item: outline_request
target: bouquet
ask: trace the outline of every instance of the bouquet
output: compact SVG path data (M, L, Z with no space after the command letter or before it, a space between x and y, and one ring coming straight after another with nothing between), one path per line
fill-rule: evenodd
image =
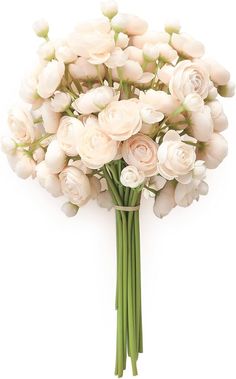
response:
M96 199L99 205L108 209L114 208L116 220L117 252L117 283L116 290L117 336L115 374L122 378L128 355L131 360L133 375L137 375L137 362L139 354L143 352L139 211L143 196L154 202L153 211L158 218L164 217L176 206L187 207L207 193L206 170L216 168L227 155L227 143L221 132L227 128L228 123L218 96L228 97L234 94L229 72L217 62L204 55L204 45L181 31L180 26L176 21L165 25L165 31L148 31L148 24L140 18L133 15L119 13L115 1L109 1L102 4L102 18L88 22L79 23L71 33L62 40L50 40L49 35L49 26L43 19L34 23L34 31L43 40L38 50L38 63L22 83L20 94L26 103L14 107L10 110L8 120L10 135L2 138L2 147L12 168L18 176L24 179L31 177L55 197L65 196L67 200L62 206L63 212L70 217L76 215L79 209L92 199Z

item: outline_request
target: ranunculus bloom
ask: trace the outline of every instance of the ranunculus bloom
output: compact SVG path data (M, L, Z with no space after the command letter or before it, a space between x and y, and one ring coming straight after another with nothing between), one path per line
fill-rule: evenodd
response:
M176 50L175 50L167 43L163 43L158 45L159 51L159 60L161 60L165 62L166 63L171 63L176 62L178 58L178 54L177 54Z
M197 181L193 180L193 181L187 184L178 183L175 190L175 200L176 204L182 207L186 207L190 205L191 205L194 200L199 200L200 195L207 195L208 191L208 185L206 182L202 181Z
M49 192L55 197L61 196L62 194L60 181L57 175L53 174L52 174L45 161L41 161L36 167L36 176L41 186L47 190Z
M97 65L105 62L110 56L111 51L114 49L115 45L113 33L112 33L110 28L110 24L108 19L104 19L92 21L87 23L83 23L77 26L76 30L70 35L68 39L68 43L72 50L75 54L84 58L88 59L89 62Z
M140 133L139 133L126 140L122 145L122 154L123 158L128 165L135 166L138 170L143 172L146 177L154 176L157 172L157 144L149 137Z
M138 48L142 49L143 47L146 43L153 44L164 43L168 43L170 37L168 33L164 32L147 31L147 32L139 36L136 36L132 37L131 41L131 45L132 45Z
M128 53L120 48L118 47L117 46L111 54L109 58L105 63L105 65L109 68L114 69L112 68L120 67L124 66L126 62L128 59Z
M96 113L99 112L114 100L118 100L119 96L113 88L106 86L102 86L100 87L94 88L90 90L84 94L81 94L78 99L75 100L72 105L75 110L79 113L84 115L88 115L92 113Z
M210 58L205 58L204 61L206 64L207 68L208 68L211 80L217 85L226 85L230 79L230 74L228 70L227 70L220 64L216 61Z
M173 32L171 39L171 45L182 55L187 58L200 58L204 53L204 47L202 43L198 41L193 39L193 38L186 34L180 33L182 34L174 33Z
M214 126L214 131L217 132L221 132L227 128L228 126L228 120L223 110L223 108L221 104L218 100L216 100L208 103L209 109L210 107L211 115L213 120Z
M159 111L165 114L170 114L175 110L176 110L180 103L170 95L163 91L156 91L152 89L150 89L145 92L140 92L139 98L141 102L141 103L146 104L151 106L157 111Z
M154 213L157 217L162 218L170 213L170 212L176 205L174 194L175 194L175 187L173 182L169 181L168 181L164 187L156 197L153 209Z
M66 164L66 156L64 152L61 148L57 140L53 140L48 146L47 151L45 155L45 161L47 165L51 172L51 173L56 174L62 171Z
M41 113L43 121L43 125L46 132L49 133L56 133L59 125L61 115L60 114L60 113L53 111L51 103L51 100L47 99L49 100L44 101L44 102L41 109Z
M177 132L172 130L166 133L160 146L159 146L157 155L158 157L158 168L159 172L162 176L168 180L171 180L180 176L185 175L193 169L196 158L195 147L187 144L182 141L180 136Z
M8 117L8 122L9 128L14 138L18 141L22 143L31 143L35 140L37 129L34 125L33 119L31 114L26 108L14 106L10 111Z
M199 94L195 93L193 93L188 95L187 95L183 103L184 108L188 111L193 112L197 112L202 110L204 105L204 102L202 98Z
M36 163L37 161L37 164L41 162L45 159L45 152L43 148L42 147L38 147L33 153L33 158Z
M19 177L23 179L27 179L28 177L33 176L34 178L36 164L35 163L33 159L24 152L19 150L15 153L17 154L9 155L7 157L10 165L12 169Z
M143 172L138 170L137 167L129 165L130 166L126 166L121 172L120 181L125 187L134 188L138 187L140 185L144 182L145 178L145 176Z
M78 153L80 156L83 163L89 168L93 169L97 169L108 163L114 159L117 153L118 149L118 143L110 138L101 128L95 120L94 122L86 126L85 127L80 137L77 147Z
M164 84L169 85L169 83L173 74L174 68L175 67L170 64L166 64L161 68L159 69L157 75L159 80L164 83Z
M17 146L16 147L16 142L11 138L7 136L3 136L1 139L1 149L4 153L8 155L12 155L15 154Z
M98 70L99 70L100 78L103 79L105 75L105 72L104 65L99 65L97 68L94 64L89 63L87 59L82 57L79 57L75 62L70 64L69 67L69 71L72 78L84 81L97 79L98 74Z
M131 83L139 83L143 84L148 83L154 78L154 74L147 72L144 73L142 68L140 64L138 62L128 59L125 63L120 69L121 75L116 68L112 70L112 74L113 80L118 81L120 81L120 78L125 81Z
M134 15L126 14L122 14L120 13L114 17L111 21L111 24L114 30L118 32L123 32L129 35L141 35L147 31L148 26L147 22L138 17Z
M51 41L47 41L40 45L38 49L38 53L39 57L43 60L48 60L48 61L52 60L55 56L55 47L53 42Z
M91 192L90 183L88 177L81 171L74 167L67 167L61 172L59 176L61 183L62 192L68 199L71 203L76 205L80 207L86 203L90 198Z
M57 140L61 149L69 156L76 156L77 154L77 147L79 140L81 134L84 128L84 126L81 121L74 117L66 116L65 116L61 118L59 126L57 133Z
M197 153L197 158L205 161L205 163L207 168L212 169L217 168L227 155L228 151L228 146L227 142L223 136L221 134L217 133L213 133L209 141L207 141L204 145L204 147L201 147Z
M59 62L55 60L53 60L49 62L39 75L38 80L38 88L37 86L38 93L42 98L46 99L53 95L53 94L56 90L60 84L65 70L65 66L63 62Z
M63 112L68 108L71 103L71 96L67 93L59 91L58 91L56 92L55 92L54 96L51 100L51 106L53 111L56 112Z
M184 60L176 65L171 79L169 85L170 94L181 101L185 101L184 100L186 96L191 93L197 93L204 99L208 96L209 80L209 75L207 70L204 64L199 60L195 60L193 63L189 60Z
M191 125L189 129L192 136L198 140L202 142L205 142L209 140L213 132L213 127L214 127L210 109L209 107L205 105L201 111L193 112L191 115Z
M68 45L66 40L59 40L55 42L55 55L57 60L60 61L61 61L67 64L72 62L76 60L77 58L77 56Z
M109 104L103 111L99 113L98 118L99 124L102 130L114 140L119 141L123 141L127 139L134 134L136 134L141 128L142 124L141 115L140 117L139 107L137 103L131 100L122 100L120 101L115 101Z

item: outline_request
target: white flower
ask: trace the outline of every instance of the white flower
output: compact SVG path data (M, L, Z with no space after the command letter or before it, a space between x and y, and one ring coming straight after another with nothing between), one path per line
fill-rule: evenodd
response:
M120 67L124 66L126 62L128 59L128 54L127 52L122 50L120 47L116 47L112 53L111 54L109 58L105 63L105 65L109 68L114 69L112 68Z
M135 35L131 40L131 44L136 47L142 49L145 44L147 43L155 45L155 44L164 43L168 43L170 38L169 34L166 32L165 32L148 31L141 35Z
M55 49L54 45L52 41L47 41L40 45L40 46L38 50L38 54L41 59L50 61L51 60L54 58L55 54Z
M9 128L14 138L18 141L22 143L32 143L35 139L37 133L37 128L34 127L34 124L33 119L31 114L25 107L21 107L15 106L9 111L8 118L8 122Z
M157 217L162 218L167 215L168 215L171 210L176 206L175 197L174 199L175 189L174 185L171 181L167 181L166 185L164 187L156 197L153 209L154 212Z
M120 32L117 37L116 43L116 47L120 47L120 48L124 49L128 46L129 42L129 36L128 38L127 34Z
M32 104L35 109L40 107L43 101L40 97L37 91L38 81L38 77L47 64L47 61L43 61L41 60L37 66L24 78L21 84L20 92L20 96L27 102L31 104Z
M69 202L67 202L63 204L61 208L62 212L68 217L73 217L78 213L79 207L76 205Z
M139 108L137 103L131 100L122 100L120 101L115 101L109 104L103 111L99 113L98 118L99 124L102 130L107 134L115 141L123 141L127 139L134 134L135 134L140 130L142 125L142 121L140 115Z
M7 157L10 165L13 170L20 178L25 179L26 179L31 176L34 176L35 170L36 165L34 161L26 152L18 150L15 155L8 155Z
M37 36L44 38L46 38L48 34L49 30L49 26L46 20L42 19L38 19L40 20L35 21L33 25L33 29Z
M78 99L75 100L72 104L73 108L79 113L84 115L88 115L92 113L96 113L99 112L114 100L118 99L119 95L117 95L115 90L113 88L106 86L102 86L100 87L94 88L85 93L86 94L81 94Z
M36 167L36 176L41 186L47 190L49 192L55 197L61 196L62 194L60 181L57 175L53 174L52 174L45 161L41 161Z
M120 181L123 185L123 186L131 188L135 188L142 184L144 181L145 180L145 176L143 172L138 170L135 166L126 166L121 172Z
M162 176L168 180L171 180L178 177L186 174L193 169L195 160L196 160L195 147L187 144L182 141L180 136L177 132L172 130L166 133L160 146L159 146L157 155L158 157L158 168L159 172Z
M123 14L119 13L111 20L111 24L113 29L117 32L123 32L129 35L141 35L146 32L148 26L147 22L136 16L128 14Z
M109 191L106 190L99 193L97 198L97 202L100 207L105 208L108 210L112 209L113 207L113 203L112 198Z
M121 149L123 158L128 165L135 166L138 170L143 172L146 177L154 176L157 172L157 144L149 137L140 133L133 136L124 142Z
M205 162L201 160L196 160L198 161L195 161L193 169L188 173L184 175L178 176L177 181L182 184L188 184L192 181L195 180L196 183L197 179L199 182L203 180L205 178L206 174L206 169Z
M93 177L90 177L89 182L90 180L91 192L91 197L92 199L96 199L101 191L101 184L100 180L95 176L91 176Z
M73 63L69 64L69 71L72 78L80 80L85 80L85 81L89 80L93 80L97 79L98 73L98 69L101 79L103 79L105 75L105 70L103 65L99 65L98 68L94 65L90 63L89 63L87 59L82 57L80 57Z
M216 61L210 58L205 58L204 61L208 69L210 76L211 80L217 85L221 85L219 86L225 85L229 82L230 78L230 74L228 70L227 70L220 64Z
M182 207L186 207L190 205L191 205L194 200L199 200L199 196L202 195L207 195L208 191L208 187L207 183L203 181L199 183L194 181L192 181L191 183L185 184L178 183L175 190L175 198L176 204Z
M189 60L184 60L176 65L171 79L169 85L169 89L172 96L180 100L180 101L184 101L186 96L191 93L197 93L204 99L208 96L209 82L209 75L207 70L204 64L199 60L195 60L193 63Z
M201 111L204 105L204 102L201 96L197 93L191 93L186 96L183 103L184 108L188 111L193 112Z
M159 59L160 61L164 61L166 63L172 63L176 62L178 58L178 54L177 54L176 50L175 50L167 43L163 43L158 45L159 51Z
M202 142L208 141L210 138L213 132L213 122L211 114L210 109L209 107L205 105L201 111L193 112L191 115L191 125L189 129L190 132L193 137Z
M228 151L228 147L227 142L223 136L221 134L217 133L213 133L211 137L198 152L197 156L199 160L200 159L205 161L206 167L212 169L217 168L227 155Z
M61 183L62 192L68 199L71 203L76 205L79 207L87 203L90 198L91 190L89 180L87 176L81 171L74 167L67 167L61 172L59 176Z
M174 68L175 67L170 64L164 64L163 67L160 68L157 73L158 79L164 83L164 84L169 85L170 80L173 74Z
M148 61L153 62L157 60L159 55L159 45L157 44L154 45L149 43L145 43L143 47L143 52L144 58Z
M65 66L63 62L59 62L55 60L53 60L49 62L39 75L38 80L38 93L41 97L45 99L48 98L53 95L53 94L56 90L60 84L65 70Z
M63 112L70 106L71 100L71 96L67 93L59 91L56 91L52 99L51 100L51 107L54 112Z
M33 158L35 162L39 163L43 161L45 158L45 152L43 148L42 147L38 147L38 148L34 150L33 154Z
M75 54L84 58L88 59L89 62L97 65L105 62L110 56L111 51L114 49L115 45L114 38L113 34L110 29L110 24L108 19L101 19L89 23L85 23L78 25L75 32L70 35L67 42L70 47Z
M56 174L61 172L65 166L66 164L66 156L64 152L61 148L57 140L55 138L49 145L47 149L47 151L45 155L45 161L47 165L51 172L51 173Z
M109 17L107 18L112 19L118 12L118 6L116 2L117 1L111 0L106 0L101 3L101 10L104 16Z
M141 117L143 122L149 124L154 124L159 122L163 120L164 116L164 114L163 113L158 111L152 106L140 104L140 111Z
M188 58L200 58L204 53L204 47L202 43L194 39L190 36L186 34L182 33L181 34L173 33L171 39L171 45L182 55L183 55Z
M1 138L1 148L4 153L8 155L11 155L15 153L16 151L16 143L12 138L5 136Z
M163 91L156 91L152 89L150 89L145 92L140 92L139 98L142 104L146 104L153 107L156 111L159 111L165 114L170 114L176 110L179 105L179 102L170 95Z
M91 124L85 127L81 135L77 146L78 152L80 156L83 163L88 167L92 169L97 169L101 167L105 164L113 160L117 154L118 148L118 143L110 138L101 128L95 120Z
M180 33L179 32L181 28L181 26L178 20L169 20L169 21L165 23L165 31L170 34L176 33Z
M41 108L41 113L43 121L43 125L46 132L49 133L56 133L59 126L60 119L61 117L60 113L53 111L51 103L51 100L47 99L49 100L44 101L44 102Z
M55 44L55 56L58 61L61 61L67 64L73 62L77 59L77 56L68 45L66 41L64 40L57 40Z
M223 97L233 97L235 94L235 83L234 83L230 81L225 85L221 86L218 86L217 90L219 94Z
M209 102L208 101L208 105L210 109L211 114L213 121L214 127L214 131L219 132L223 131L224 130L228 127L228 120L223 110L222 104L217 100Z
M79 142L79 139L84 128L84 127L81 121L74 117L66 116L65 116L61 118L59 126L57 133L57 140L61 149L69 156L76 156L77 154L77 146Z

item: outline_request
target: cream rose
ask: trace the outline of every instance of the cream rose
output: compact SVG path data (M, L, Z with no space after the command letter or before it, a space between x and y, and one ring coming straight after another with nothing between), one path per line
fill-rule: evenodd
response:
M83 115L88 115L92 113L98 113L110 103L114 100L117 100L119 96L113 88L106 86L102 86L100 87L94 88L90 90L84 94L81 94L78 99L75 100L72 104L73 108L79 113Z
M145 180L145 176L143 172L138 170L135 166L126 166L121 172L120 181L123 185L123 186L131 188L135 188L142 184L144 181Z
M62 192L68 199L71 203L76 205L81 206L88 202L90 198L91 192L90 183L88 177L81 171L74 167L67 167L61 172L59 176L61 183Z
M53 94L56 90L60 84L63 76L64 75L65 67L64 63L60 62L59 63L57 60L53 60L49 62L39 75L38 80L38 88L37 86L38 93L41 97L45 99L48 98L53 95Z
M100 20L96 20L89 23L83 23L77 26L76 30L69 37L67 42L70 47L75 54L84 58L88 59L89 62L93 64L100 64L105 62L110 56L111 51L115 48L114 36L110 28L110 24L108 20L104 18Z
M86 126L81 134L77 147L78 154L79 154L83 163L89 168L93 169L97 169L101 167L105 164L113 160L118 152L118 143L110 138L100 127L95 119L94 121L90 123Z
M158 168L159 172L162 176L168 180L171 180L180 176L185 175L193 169L196 158L195 147L187 144L182 141L180 135L175 131L168 131L165 135L161 144L158 149L158 154L157 152L158 160Z
M81 121L74 117L66 116L65 116L61 118L59 126L57 133L57 140L61 149L69 156L76 156L77 154L77 147L79 140L80 136L84 129L84 126Z
M114 140L117 141L122 141L126 140L141 129L142 123L138 104L131 100L123 100L119 101L115 101L109 104L103 111L99 113L98 118L99 124L102 130Z
M185 60L177 64L173 72L173 75L170 81L169 85L169 89L172 96L180 100L180 101L184 101L185 97L191 93L197 93L204 99L208 96L209 82L209 74L204 64L199 60L195 60L193 63L189 60Z
M34 126L34 124L32 116L30 112L25 108L16 106L11 109L8 116L8 122L9 128L14 138L18 141L22 143L32 143L35 139L37 130Z
M128 165L135 166L138 170L143 172L146 177L154 176L157 172L157 144L149 137L140 133L139 133L126 140L122 145L122 154L123 158Z

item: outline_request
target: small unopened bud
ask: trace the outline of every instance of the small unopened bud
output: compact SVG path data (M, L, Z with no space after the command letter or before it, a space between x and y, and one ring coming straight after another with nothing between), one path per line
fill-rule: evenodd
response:
M235 83L231 82L226 83L228 84L222 86L218 86L217 89L218 93L223 97L233 97L235 94Z
M116 2L117 1L111 0L106 0L108 1L103 1L101 4L101 10L104 16L109 17L107 18L112 19L118 12L118 6Z
M47 38L49 30L49 26L46 20L42 19L38 20L33 24L33 29L37 36L44 38Z
M7 154L13 155L16 151L16 144L14 140L12 138L8 137L2 137L1 142L1 148L4 153Z
M77 213L79 209L80 208L76 205L69 202L67 202L63 204L61 208L62 212L68 217L74 217Z
M159 55L159 50L158 45L146 44L148 43L146 43L143 48L143 53L144 59L150 62L153 62L157 60Z
M127 28L127 18L122 15L118 14L111 20L111 25L113 29L116 33L123 32L125 32Z
M172 20L168 22L165 25L165 31L170 34L175 33L179 33L179 32L181 28L181 26L178 20Z

